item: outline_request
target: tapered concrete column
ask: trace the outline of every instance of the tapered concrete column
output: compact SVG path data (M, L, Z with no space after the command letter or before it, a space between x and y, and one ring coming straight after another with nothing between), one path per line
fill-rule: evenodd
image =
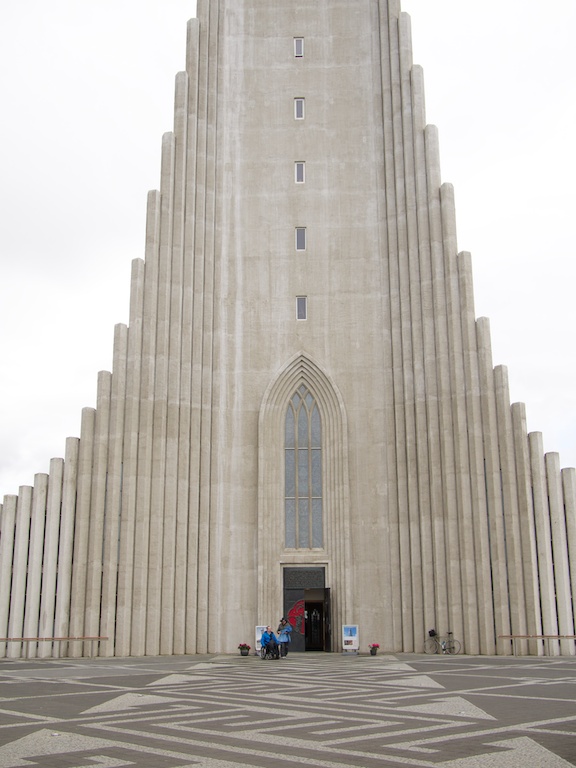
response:
M512 423L516 468L518 503L518 512L522 542L522 560L526 597L528 634L542 634L543 630L541 600L538 573L538 559L534 505L525 408L524 403L515 403L511 405ZM535 654L542 653L542 644L532 640L529 644L530 653ZM507 396L509 401L508 387L506 387Z
M59 549L58 553L58 564L56 602L54 625L54 636L64 637L69 636L70 602L72 571L72 562L74 547L74 535L76 508L76 494L78 467L78 458L80 441L76 438L67 438L66 446L63 483ZM57 644L54 649L54 656L66 655L67 649Z
M395 255L397 259L398 291L395 322L398 329L395 353L396 433L396 469L398 480L398 495L402 591L402 620L403 650L412 651L417 629L414 624L413 604L418 603L418 613L422 613L421 565L419 561L420 534L415 525L418 504L417 499L416 472L410 474L409 467L416 467L413 350L413 342L410 324L407 319L411 317L410 294L411 233L413 222L409 202L413 200L413 165L412 146L407 144L404 130L411 128L411 103L404 96L408 76L410 55L409 44L400 19L390 21L391 39L391 66L397 235L398 249ZM407 126L402 118L407 116ZM415 582L413 570L418 578Z
M449 522L455 515L455 498L447 490L446 479L453 475L453 445L449 437L452 430L451 412L449 406L449 385L445 297L439 188L441 182L437 128L427 125L424 136L425 144L427 190L427 215L429 224L431 293L428 320L433 339L430 344L427 364L433 383L428 391L431 437L437 432L437 448L431 455L430 469L432 488L432 497L435 501L435 510L433 515L434 547L434 564L437 613L434 624L439 627L462 627L461 592L460 585L455 582L456 563L452 564L449 557L450 550L448 533L451 529Z
M196 247L198 254L203 253L202 282L196 284L202 291L196 306L200 316L196 328L200 329L205 342L198 357L193 360L193 390L199 393L199 411L192 432L194 438L196 425L199 435L212 435L212 424L214 340L214 305L215 255L214 248L216 201L217 107L219 98L217 66L220 39L218 34L221 10L221 3L217 0L208 6L206 59L201 49L198 108L205 121L199 121L198 142L199 147L198 166L199 192L204 179L203 195L197 195L197 210ZM220 618L209 610L212 593L216 605L220 597L218 578L210 581L211 566L219 557L214 537L209 533L216 523L211 515L212 441L201 440L199 444L199 492L198 599L196 620L197 652L204 653L216 646L215 639L220 632L219 627ZM199 365L199 371L194 370ZM204 162L200 158L202 153Z
M574 635L574 619L570 578L566 521L560 472L560 461L558 453L548 453L544 457L549 501L556 605L558 614L559 635ZM560 655L575 655L575 641L565 640L560 642Z
M424 578L424 627L448 626L448 611L445 588L447 582L444 540L441 472L435 471L441 464L439 425L434 317L433 312L433 285L431 259L430 221L428 205L427 167L425 135L424 87L421 67L412 67L411 74L413 108L415 173L417 207L420 297L422 320L423 369L425 400L425 419L422 428L427 435L425 453L423 449L424 440L418 440L420 451L419 464L422 468L420 488L421 497L420 504L422 535L422 563L434 563L433 579ZM420 637L415 637L415 649L422 652L426 632Z
M165 485L166 483L164 526L162 546L162 560L163 564L161 590L160 653L174 653L177 644L181 654L184 650L184 623L185 604L176 598L176 581L185 578L187 564L184 550L177 547L178 534L187 537L187 527L181 528L185 518L179 511L179 501L181 497L180 472L183 467L187 476L187 462L183 466L180 461L180 450L187 441L183 440L180 430L182 396L181 389L183 357L182 337L183 329L185 262L184 254L185 236L185 215L188 78L186 73L179 73L176 80L174 131L175 138L173 183L174 189L171 258L167 392L166 461ZM178 643L175 637L178 614ZM179 591L181 598L185 594L182 585Z
M576 468L567 468L562 470L561 474L567 537L570 577L571 575L571 592L574 597L576 594ZM576 629L576 616L575 618L575 631Z
M50 463L45 531L40 616L38 636L43 637L55 637L54 617L56 601L56 588L59 548L60 521L62 502L62 486L64 470L64 459L54 458ZM37 655L43 658L52 656L52 647L47 643L40 643L38 649Z
M427 433L427 396L424 361L424 329L418 211L419 194L417 177L425 167L417 168L412 66L412 47L410 21L408 14L401 14L399 27L400 39L400 61L403 129L408 264L408 291L403 300L410 305L411 323L410 335L411 346L404 349L410 356L406 362L408 404L412 401L414 405L407 410L407 428L412 434L413 447L408 453L408 465L416 468L415 472L408 472L411 531L412 588L414 593L413 610L413 639L410 650L421 643L427 628L425 617L434 615L434 584L427 577L425 564L432 561L432 544L430 516L430 482L428 441L420 438Z
M82 411L81 434L79 448L76 493L76 502L70 607L69 634L75 637L84 635L84 625L86 605L86 591L88 564L88 550L92 485L92 470L94 458L94 446L96 415L96 409L85 407ZM71 657L80 657L83 653L83 643L75 642L69 644L67 654Z
M396 360L401 358L401 339L399 317L400 278L397 254L400 249L400 237L397 219L397 210L395 170L396 147L395 140L398 130L392 119L393 105L398 103L398 49L397 20L390 18L386 8L380 7L380 38L390 42L390 55L381 57L382 105L384 168L384 201L385 219L382 223L381 238L384 249L383 259L387 272L390 289L388 304L390 335L390 345L389 360ZM390 426L387 441L389 448L387 454L389 548L390 572L398 574L402 584L392 591L390 598L392 606L391 617L385 642L389 648L403 649L405 630L402 594L410 588L409 574L402 575L402 563L406 558L406 547L407 537L401 534L400 487L405 488L406 477L405 464L401 457L405 439L400 409L396 415L391 398L385 404L387 422ZM387 390L397 392L402 385L401 367L389 365L384 372ZM398 457L398 445L402 446Z
M466 409L468 428L468 448L470 475L472 525L476 567L479 639L481 653L492 655L496 652L494 633L493 584L493 574L491 563L490 541L486 492L486 469L484 455L484 439L481 408L481 400L479 366L474 305L471 258L469 253L463 252L458 255L459 290L461 305L462 344L466 400Z
M14 552L14 544L16 525L16 512L18 500L18 495L6 495L4 499L0 521L0 584L11 584ZM11 589L0 589L0 636L8 638L8 625L10 613L11 597ZM5 657L9 645L0 642L0 657Z
M531 432L528 436L534 505L534 511L538 560L538 571L542 612L543 634L557 635L559 631L554 579L554 563L553 559L550 514L544 460L543 442L541 432ZM558 641L550 641L549 646L551 655L559 655L560 649Z
M120 324L115 327L113 369L110 407L109 430L109 447L107 459L107 486L105 516L105 527L103 533L101 604L98 629L98 635L111 638L99 644L99 655L104 656L113 655L118 565L118 545L120 534L120 521L121 513L123 468L122 459L125 409L126 405L126 387L128 331L126 325Z
M12 574L10 614L8 624L8 637L23 637L24 611L26 591L26 583L28 560L28 551L32 505L32 488L28 486L21 486L19 490L18 501L16 513L16 527L14 545L13 568ZM17 643L12 643L8 645L7 657L12 658L18 658L25 653L25 647Z
M97 403L95 416L90 496L90 512L88 524L88 537L86 547L86 580L84 616L82 634L90 636L98 636L100 627L101 596L102 586L104 526L106 514L107 486L108 479L107 466L108 459L111 387L111 373L102 370L98 376ZM82 654L91 652L91 644L87 643Z
M426 145L432 274L433 288L433 307L438 395L440 450L440 462L431 467L432 475L441 478L443 515L435 522L435 536L438 552L445 546L445 557L436 560L436 571L437 589L444 592L438 605L447 604L446 629L451 628L458 637L462 638L464 631L463 595L460 564L459 519L456 492L456 475L453 430L453 414L451 403L450 358L448 339L448 324L442 214L440 187L440 174L438 136L435 126L426 126ZM440 612L437 620L442 620Z
M378 0L379 5L381 14L391 18L391 19L399 17L401 13L400 0Z
M142 351L144 318L145 268L143 260L133 260L132 267L130 321L128 332L128 353L126 376L126 394L123 448L120 527L118 547L118 571L116 588L107 587L107 612L103 616L105 635L111 638L112 644L105 645L101 652L108 654L114 648L117 655L128 655L130 650L133 570L133 562L135 543L134 539L138 482L138 450L140 426L140 384L143 362Z
M153 454L154 394L156 339L155 331L158 301L158 275L161 201L159 192L149 193L146 232L146 264L143 303L143 314L139 403L139 413L136 491L133 507L129 508L125 517L123 508L120 554L119 589L119 612L125 623L122 627L117 623L118 643L130 655L141 656L145 654L148 559L150 531L150 500Z
M455 466L455 487L458 513L460 568L460 578L462 583L463 601L466 608L463 615L463 638L466 651L473 654L480 653L479 621L476 569L473 538L466 533L473 524L466 409L465 383L461 318L461 299L459 289L455 219L454 192L452 185L444 183L441 188L441 204L444 251L449 351L451 396Z
M158 302L156 328L156 354L155 359L153 448L150 507L150 535L147 574L147 609L145 637L145 654L150 655L160 654L160 628L162 620L162 605L163 547L164 533L167 517L174 518L172 498L173 487L168 487L166 475L167 469L167 434L169 355L170 343L170 307L172 272L172 253L175 138L173 134L165 134L163 138L161 178L161 208L158 283Z
M23 635L27 637L39 637L40 594L43 574L43 560L48 488L48 474L36 474L34 483L27 569L25 614L23 631ZM38 644L29 643L27 652L29 658L36 657Z
M178 539L177 548L184 551L187 563L186 571L177 575L177 594L181 596L180 603L186 605L183 630L185 653L193 653L196 648L196 627L197 591L196 570L198 537L197 522L197 508L193 467L197 465L198 448L188 439L193 435L192 409L195 392L193 385L194 360L198 353L194 333L194 321L196 309L194 276L200 271L197 261L201 258L201 252L195 251L196 231L196 217L188 216L185 223L185 277L182 350L183 358L181 389L185 406L182 411L181 433L184 446L180 456L183 465L179 501L179 518L182 535ZM187 71L189 77L188 100L188 115L198 115L200 61L200 26L196 23L188 26ZM188 124L187 183L186 196L191 205L195 206L197 197L198 155L196 151L199 128L196 119L189 118Z
M504 438L510 435L502 420L506 418L510 424L509 405L505 404L504 413L499 415L495 387L490 338L489 323L486 318L480 318L476 323L478 352L481 408L483 426L485 474L489 529L490 559L495 610L494 615L496 635L511 634L511 621L508 594L508 579L503 501L504 493L501 466L506 460L510 466L511 441L503 440L500 448L499 443L498 424L502 422ZM496 644L496 653L512 654L512 644ZM518 553L516 563L521 569L521 553ZM516 595L518 594L517 581L511 579L516 585ZM518 597L514 601L518 606ZM523 598L520 602L523 608Z

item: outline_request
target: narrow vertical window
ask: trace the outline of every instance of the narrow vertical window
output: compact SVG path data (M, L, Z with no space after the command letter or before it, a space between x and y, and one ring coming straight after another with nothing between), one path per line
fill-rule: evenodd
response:
M300 296L296 298L296 316L297 320L307 320L307 297Z
M295 183L305 183L305 162L297 161L295 164Z
M296 37L294 40L294 56L297 58L302 58L304 55L304 38Z
M295 231L295 243L297 251L306 251L306 227L297 227Z
M285 426L285 547L290 548L319 548L323 546L322 491L322 469L321 422L319 409L314 397L305 384L301 384L287 407Z
M303 120L305 115L305 98L294 98L294 111L295 119Z

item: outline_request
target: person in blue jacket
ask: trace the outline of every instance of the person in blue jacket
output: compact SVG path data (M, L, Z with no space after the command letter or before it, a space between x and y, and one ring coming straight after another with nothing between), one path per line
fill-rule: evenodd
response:
M279 649L277 639L275 635L270 626L267 626L265 631L262 633L260 642L262 648L268 648L274 659L279 659Z
M288 653L288 647L291 641L292 626L284 617L280 619L280 623L277 629L279 649L280 649L280 657L285 658Z

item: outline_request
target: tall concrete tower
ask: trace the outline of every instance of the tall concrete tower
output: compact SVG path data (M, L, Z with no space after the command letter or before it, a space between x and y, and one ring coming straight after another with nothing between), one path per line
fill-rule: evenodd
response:
M189 23L186 71L177 75L174 130L163 138L160 190L149 194L145 260L133 263L129 326L116 327L113 372L100 374L96 409L84 409L80 439L68 439L65 460L53 459L50 475L37 475L35 487L5 498L0 519L0 634L6 637L108 638L98 644L101 656L231 652L260 626L287 615L294 626L294 650L342 650L342 624L356 624L365 642L376 639L389 651L422 651L429 627L453 631L469 654L511 653L511 643L498 635L574 635L572 589L576 576L576 470L559 470L557 453L544 455L540 434L527 434L523 404L510 405L505 368L492 366L488 321L474 318L470 256L457 251L452 187L441 183L437 131L425 122L422 71L412 64L409 20L394 0L198 0L198 17ZM6 655L82 655L92 644L79 641L0 644ZM574 653L574 641L557 639L550 645L552 653ZM541 653L540 642L532 639L518 646L522 653Z

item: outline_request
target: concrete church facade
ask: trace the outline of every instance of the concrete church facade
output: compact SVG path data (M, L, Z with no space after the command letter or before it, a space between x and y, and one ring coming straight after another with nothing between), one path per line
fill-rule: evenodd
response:
M133 263L129 326L116 326L113 371L99 373L97 407L84 409L80 439L68 438L65 455L16 496L4 496L0 519L0 634L5 638L103 637L97 651L104 656L231 652L254 637L254 627L288 615L295 628L295 650L341 651L341 625L359 624L363 650L373 640L389 651L422 652L428 629L452 630L469 654L511 653L511 643L498 635L574 635L573 590L576 580L576 471L560 468L557 454L544 454L540 433L527 434L523 404L510 404L505 367L493 368L488 322L474 316L470 255L457 252L453 189L441 183L437 131L425 122L422 70L412 64L409 17L391 0L198 0L197 17L189 22L186 70L176 76L174 131L163 136L160 190L149 193L145 259ZM0 653L11 657L89 654L92 642L3 642ZM574 654L574 640L558 639L549 643L552 654ZM520 641L520 653L542 653L540 640Z

